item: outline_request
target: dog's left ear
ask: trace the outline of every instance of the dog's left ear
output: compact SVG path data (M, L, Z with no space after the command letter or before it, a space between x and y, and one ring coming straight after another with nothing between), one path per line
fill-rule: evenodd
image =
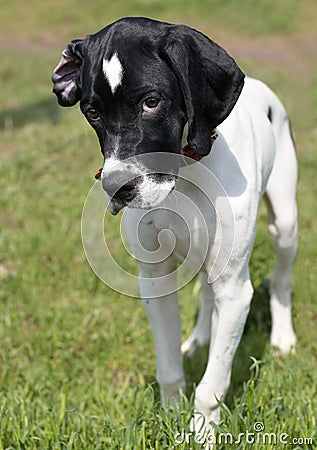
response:
M56 67L53 72L52 79L54 86L53 91L56 95L61 106L74 106L81 98L80 73L83 58L82 51L82 46L83 40L72 40L62 53L62 58Z
M244 82L244 75L235 62L222 48L201 33L186 26L172 26L168 31L162 51L162 55L174 72L180 84L184 98L188 123L188 143L192 150L205 157L211 150L211 133L231 112L241 92Z

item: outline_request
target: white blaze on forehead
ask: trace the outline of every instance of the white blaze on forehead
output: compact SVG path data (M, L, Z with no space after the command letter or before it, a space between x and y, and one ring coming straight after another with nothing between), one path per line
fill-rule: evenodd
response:
M114 53L110 60L108 60L104 58L103 63L103 73L109 84L112 92L114 94L116 90L120 85L122 81L123 75L123 68L121 63L118 57L117 53Z

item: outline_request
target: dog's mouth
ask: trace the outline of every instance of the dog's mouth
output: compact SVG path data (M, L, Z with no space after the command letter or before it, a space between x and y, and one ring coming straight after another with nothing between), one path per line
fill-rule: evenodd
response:
M117 215L121 209L125 207L141 209L150 209L160 206L173 190L175 186L175 177L171 176L165 177L165 179L157 182L154 177L145 176L139 184L133 187L129 186L128 187L122 186L110 199L108 206L109 210L112 215Z
M117 215L120 211L122 209L126 206L127 206L125 203L120 200L113 198L109 201L108 208L111 214L113 215Z

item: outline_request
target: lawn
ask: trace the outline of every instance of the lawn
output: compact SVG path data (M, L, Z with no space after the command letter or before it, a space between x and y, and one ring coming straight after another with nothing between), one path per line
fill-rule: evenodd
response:
M317 5L315 0L243 0L239 2L214 0L139 0L111 2L107 0L50 2L16 0L8 3L1 2L0 62L0 146L0 203L0 429L0 450L45 449L76 450L119 449L200 449L201 445L190 436L188 426L193 406L192 399L193 387L200 379L208 351L204 347L193 360L185 359L188 390L178 409L160 409L155 378L155 359L150 329L140 302L112 291L95 276L87 263L81 241L81 214L86 197L94 182L93 175L102 161L95 135L85 122L77 108L61 110L51 92L50 73L59 60L61 51L70 39L95 32L109 22L124 15L144 15L163 20L186 23L206 33L225 47L247 73L266 81L282 99L291 117L299 162L299 251L294 270L294 320L298 342L296 354L283 359L273 357L268 346L270 325L267 283L273 264L273 247L268 235L265 209L260 207L257 238L251 264L251 270L255 291L253 305L234 364L231 389L222 410L222 421L218 431L219 441L215 449L313 449L317 442L317 220L315 210L317 191ZM181 291L181 309L184 339L193 325L198 306L199 288L194 280ZM106 233L114 253L134 272L137 267L123 254L119 238L119 217L107 217Z

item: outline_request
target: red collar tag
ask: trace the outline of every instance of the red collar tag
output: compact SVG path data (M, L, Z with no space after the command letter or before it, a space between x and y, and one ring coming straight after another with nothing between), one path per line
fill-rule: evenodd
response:
M195 160L195 161L199 161L201 160L203 156L193 150L190 146L191 145L186 145L182 150L182 155L186 157L188 157Z
M204 156L194 151L190 146L191 145L186 145L182 150L182 155L190 158L195 160L196 161L200 161L203 157ZM216 129L212 131L211 138L211 146L212 146L218 136Z
M103 168L100 168L95 174L94 176L96 180L101 180L101 175Z

